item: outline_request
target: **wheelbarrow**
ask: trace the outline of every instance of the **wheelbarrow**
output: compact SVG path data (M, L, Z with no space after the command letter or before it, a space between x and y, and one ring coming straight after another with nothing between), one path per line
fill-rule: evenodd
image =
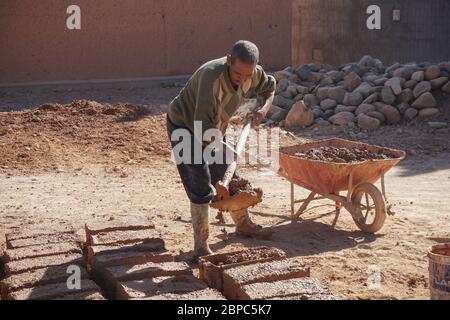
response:
M335 216L333 224L335 228L342 208L346 209L351 215L358 228L367 233L376 233L383 227L386 217L393 214L386 198L385 175L389 170L405 158L405 152L398 150L339 139L332 139L282 148L279 152L279 158L280 168L277 173L291 182L291 221L297 221L307 208L310 203L315 200L329 199L335 202ZM388 160L372 160L348 163L339 163L304 159L294 154L325 146L340 148L360 148L376 153L381 152L390 156ZM295 200L295 184L311 191L307 199ZM374 184L381 179L381 192ZM300 208L295 212L295 205L301 203ZM347 195L340 195L346 190Z

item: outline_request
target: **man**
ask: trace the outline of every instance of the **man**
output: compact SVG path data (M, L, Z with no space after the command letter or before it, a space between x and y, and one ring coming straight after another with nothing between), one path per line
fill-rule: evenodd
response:
M201 135L211 129L218 129L224 135L230 119L243 101L247 97L253 92L264 99L264 104L262 108L247 115L251 119L253 128L259 126L266 115L273 101L276 84L275 78L267 75L259 64L259 51L255 44L248 41L238 41L233 47L232 52L225 57L208 62L199 68L193 75L179 94L169 105L167 117L167 128L173 149L178 143L172 134L178 129L189 130L189 142L192 147L189 155L192 159L195 155L196 150L203 152L210 141L204 142L204 139L196 134L195 125L201 123ZM201 162L197 164L193 161L189 163L177 161L177 167L185 189L191 203L191 212L194 235L194 256L198 257L212 253L207 242L209 231L209 204L214 196L214 185L221 180L227 168L227 164L210 163L204 159L202 154ZM236 234L245 236L265 238L270 237L271 232L263 229L251 221L246 209L230 213L232 218L236 225ZM186 154L176 154L174 149L174 157L186 156Z

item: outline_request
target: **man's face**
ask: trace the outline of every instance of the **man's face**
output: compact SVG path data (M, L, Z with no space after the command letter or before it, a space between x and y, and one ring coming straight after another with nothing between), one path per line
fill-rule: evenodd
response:
M233 84L239 86L240 86L245 83L245 81L252 77L253 73L255 69L256 65L250 65L242 62L238 59L237 59L232 63L230 54L227 57L227 61L229 68L229 72L230 78Z

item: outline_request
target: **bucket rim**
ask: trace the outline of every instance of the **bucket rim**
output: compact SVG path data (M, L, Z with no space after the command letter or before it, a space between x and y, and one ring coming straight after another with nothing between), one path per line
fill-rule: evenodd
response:
M450 259L450 255L444 255L433 252L433 251L443 249L450 249L450 243L441 243L429 247L428 252L428 257L432 258L433 257L437 257L446 258Z

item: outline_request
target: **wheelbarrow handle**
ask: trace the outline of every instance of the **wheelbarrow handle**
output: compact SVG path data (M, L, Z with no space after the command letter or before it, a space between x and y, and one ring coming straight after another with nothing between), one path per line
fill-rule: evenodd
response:
M250 119L251 118L247 119L244 125L237 144L235 150L237 155L241 154L245 146L245 144L251 129L251 124L252 120ZM234 160L228 167L226 171L222 180L222 183L225 188L228 188L228 186L234 175L237 167L237 160Z

